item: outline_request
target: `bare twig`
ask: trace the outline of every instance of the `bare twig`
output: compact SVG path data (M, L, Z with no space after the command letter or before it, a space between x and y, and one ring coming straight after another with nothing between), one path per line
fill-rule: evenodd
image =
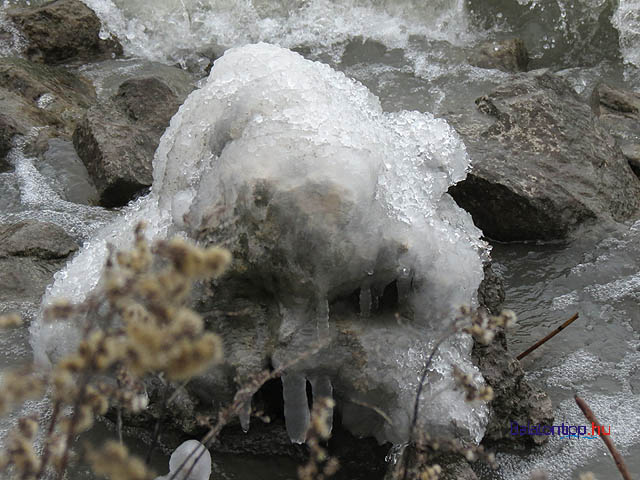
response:
M526 350L516 357L519 361L520 360L535 350L550 339L559 333L568 326L572 323L580 316L576 313L561 325Z
M326 346L326 340L318 343L313 347L290 362L282 365L278 368L272 371L263 371L254 376L253 380L236 392L233 402L219 413L217 423L213 425L201 441L205 448L196 448L189 454L171 476L168 480L176 480L179 474L186 466L198 450L198 454L184 477L187 478L206 451L213 443L220 433L223 428L233 417L239 413L244 406L263 385L268 381L281 377L285 370L289 369L296 364L313 355Z
M455 331L455 329L446 332L436 343L433 348L428 359L423 368L416 393L413 412L413 415L409 430L409 442L413 441L414 436L419 414L419 410L420 400L425 380L434 357L441 344ZM409 455L407 451L403 458L403 473L402 480L406 480L408 473Z
M584 400L576 395L575 396L575 401L587 419L592 423L593 427L598 427L598 432L600 436L609 450L615 462L618 469L625 480L633 480L621 456L612 441L609 435L603 435L602 430L593 412Z

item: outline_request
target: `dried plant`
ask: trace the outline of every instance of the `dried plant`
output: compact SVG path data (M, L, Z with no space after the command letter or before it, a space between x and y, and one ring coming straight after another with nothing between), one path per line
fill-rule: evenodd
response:
M75 305L63 300L53 303L44 313L45 321L82 322L82 338L76 350L58 361L47 375L39 376L32 372L12 371L5 373L0 396L0 411L5 413L28 398L42 396L46 390L52 402L52 415L42 443L42 453L38 455L34 446L38 422L23 417L7 443L0 465L4 474L25 480L44 478L52 474L62 479L70 461L72 441L92 427L96 416L105 414L111 405L137 413L148 404L142 381L146 375L161 374L170 381L184 381L205 371L223 359L222 342L216 334L205 332L203 319L186 305L193 281L221 276L231 261L229 252L219 248L200 248L180 238L156 243L152 250L145 238L143 225L138 225L135 234L134 249L111 254L105 267L101 287L90 294L84 302ZM87 458L96 473L115 479L152 479L143 462L130 456L125 447L117 443L109 443L99 450L87 447ZM9 328L20 324L20 319L13 315L3 315L0 319L0 327Z

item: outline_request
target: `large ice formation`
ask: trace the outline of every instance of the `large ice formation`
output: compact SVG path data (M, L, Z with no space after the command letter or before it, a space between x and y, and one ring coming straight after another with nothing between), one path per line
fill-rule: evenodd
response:
M216 63L206 83L187 98L162 138L154 160L154 182L150 196L130 206L122 218L92 241L57 278L48 296L67 295L78 301L97 282L108 241L125 246L136 221L146 218L155 237L179 232L205 243L224 244L234 252L234 276L243 276L271 295L280 312L272 360L276 366L290 362L316 342L337 335L331 303L357 294L360 313L340 335L353 335L359 356L339 345L288 370L283 379L287 428L293 441L303 441L309 418L305 382L310 381L315 396L336 394L342 401L346 425L359 434L397 442L406 440L419 371L454 307L471 302L482 276L482 243L469 215L456 206L446 192L449 186L465 177L469 162L462 142L444 120L419 112L382 112L379 101L364 86L320 63L309 61L286 49L263 43L229 50ZM432 429L441 428L477 441L482 438L487 413L486 406L465 404L462 393L453 391L451 368L454 363L483 381L469 359L470 339L458 336L444 345L433 366L423 400L421 425ZM36 323L32 330L35 351L45 358L68 346L64 339L71 333ZM386 288L394 287L400 304L411 319L399 321L393 314L378 314ZM366 404L379 406L392 420L390 424L379 418L371 420ZM244 412L242 426L248 428L248 414Z

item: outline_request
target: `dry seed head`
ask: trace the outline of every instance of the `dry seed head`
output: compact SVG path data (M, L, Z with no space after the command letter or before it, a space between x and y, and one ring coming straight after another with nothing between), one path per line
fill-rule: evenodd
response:
M0 328L11 328L23 325L23 321L19 314L13 313L9 313L11 314L6 314L0 315Z
M130 456L127 448L116 442L111 441L106 443L102 450L98 451L88 448L87 457L91 465L93 470L96 474L105 476L113 480L127 479L128 480L148 480L155 476L149 471L140 459Z

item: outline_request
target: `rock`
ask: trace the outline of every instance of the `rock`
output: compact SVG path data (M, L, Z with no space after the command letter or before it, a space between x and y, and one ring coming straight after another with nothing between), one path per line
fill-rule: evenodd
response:
M502 277L494 270L491 263L484 265L484 277L478 289L478 301L480 305L485 307L492 314L496 315L500 313L505 299L505 291Z
M28 220L17 223L0 225L0 301L37 301L43 294L47 285L51 282L54 273L62 267L67 256L78 248L77 243L73 240L59 227L49 223Z
M11 138L15 135L29 136L26 150L30 153L41 153L46 147L47 139L53 137L70 138L78 121L95 98L95 92L91 83L82 77L60 67L55 67L34 63L23 59L7 57L0 59L0 139L0 149L7 149L11 143ZM34 127L40 127L37 136L32 135Z
M487 345L474 344L473 357L485 380L494 389L494 398L491 404L491 412L483 443L491 445L496 443L503 444L525 446L532 443L541 444L548 440L548 436L522 436L510 435L511 427L510 422L516 422L521 425L532 424L552 425L554 420L552 404L550 399L546 393L534 387L525 379L525 375L520 363L507 351L505 334L499 331L493 342Z
M600 122L604 127L616 140L623 154L628 161L635 174L640 178L640 93L619 89L606 84L599 84L594 90L592 96L592 104L594 112L599 118Z
M34 257L42 259L57 259L64 258L78 249L78 244L60 227L54 224L29 220L16 223L0 225L0 257L12 256L19 257Z
M0 173L9 170L10 166L6 156L11 148L13 136L15 135L16 129L12 121L4 115L0 114Z
M460 206L472 214L474 221L488 237L504 241L549 240L566 238L574 228L587 220L604 219L625 220L637 214L640 203L640 184L609 134L597 123L588 105L584 104L566 81L548 73L516 74L488 95L476 99L477 111L452 113L445 115L463 138L472 161L472 171L465 180L450 188L449 192Z
M121 207L149 188L152 182L152 160L159 141L171 118L182 102L167 85L157 78L144 77L127 80L121 84L116 95L109 101L100 102L90 109L73 134L74 147L87 168L100 195L100 204L107 207Z
M501 41L492 41L486 42L477 47L469 58L469 63L480 68L491 69L497 69L506 72L514 73L527 71L529 60L528 52L522 40L515 38Z
M100 39L101 22L93 11L79 0L57 0L39 7L9 10L8 16L18 27L29 42L25 52L28 58L34 61L50 64L56 64L73 60L85 60L108 55L122 55L122 47L116 38Z

